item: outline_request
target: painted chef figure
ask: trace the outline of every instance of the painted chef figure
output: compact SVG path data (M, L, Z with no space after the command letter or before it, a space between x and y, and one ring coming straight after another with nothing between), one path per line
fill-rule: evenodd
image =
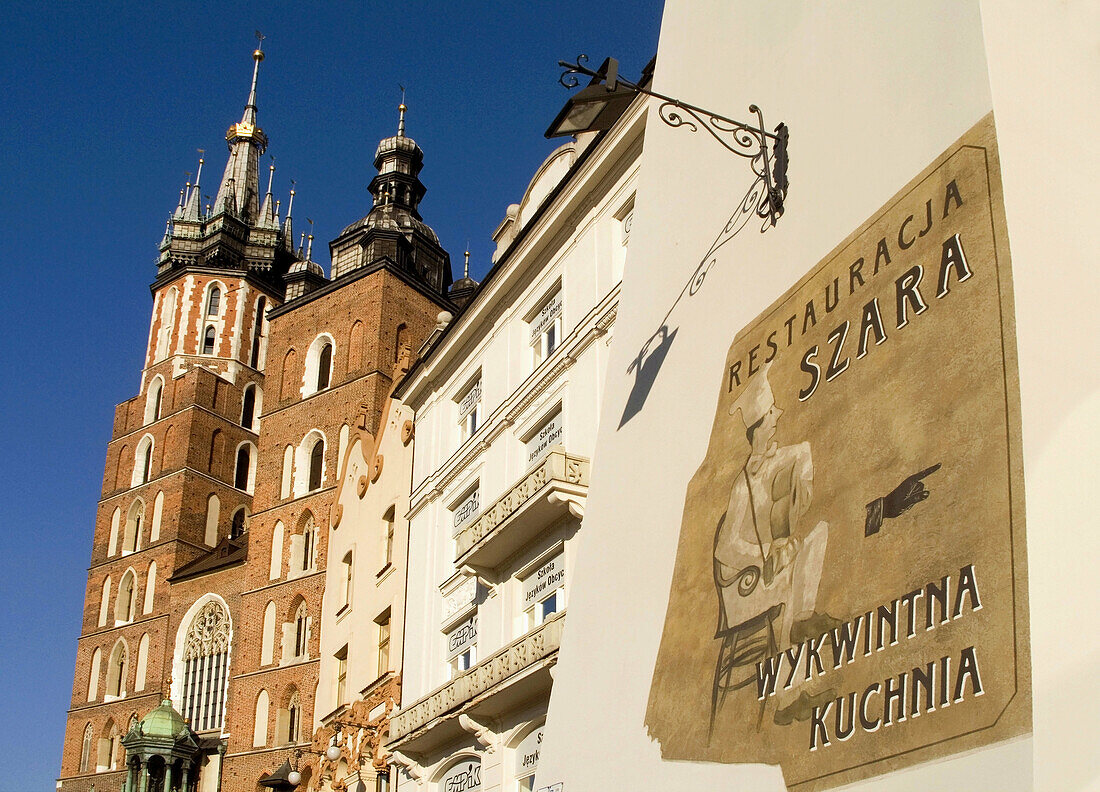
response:
M814 612L828 537L828 524L819 521L809 532L801 530L800 522L812 501L813 465L809 442L780 447L774 438L782 411L776 405L768 378L769 364L748 382L745 390L730 408L730 415L740 411L752 451L733 483L725 517L715 537L714 552L717 583L727 626L732 627L757 616L779 603L785 604L776 638L779 649L819 635L839 622L827 615Z

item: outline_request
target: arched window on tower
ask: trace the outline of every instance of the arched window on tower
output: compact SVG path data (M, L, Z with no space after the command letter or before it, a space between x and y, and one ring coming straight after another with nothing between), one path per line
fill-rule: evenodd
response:
M308 486L308 491L311 492L320 488L322 484L322 478L325 448L325 443L323 439L318 439L313 446L310 457L310 462Z
M89 771L90 756L94 732L92 724L88 723L85 728L83 735L82 744L79 767L79 772L83 773Z
M238 489L245 490L248 488L251 459L250 446L244 443L238 450L237 455L234 482L234 486Z
M308 646L308 621L308 612L304 601L299 604L294 620L295 632L294 658L302 658L306 657Z
M319 391L329 387L331 377L332 361L332 353L333 349L331 344L325 344L322 348L319 355L318 364L317 383L316 390Z
M154 446L153 436L146 433L139 442L135 451L134 468L131 480L131 487L140 486L150 480Z
M264 315L266 308L266 298L261 296L257 302L253 333L253 337L250 361L250 365L254 368L259 368L262 334Z
M214 317L218 316L220 312L221 291L217 286L213 286L209 292L207 303L207 316Z
M162 377L158 375L153 379L148 388L147 395L144 419L144 424L148 424L158 420L161 416L161 412L164 381Z
M301 730L301 703L298 691L292 686L285 696L285 705L278 711L277 726L277 742L284 744L292 744L299 741Z
M132 569L126 572L120 582L115 608L115 625L124 624L134 620L136 577Z
M144 502L139 498L133 502L128 512L124 529L122 545L122 553L136 552L140 547L142 530L144 518Z
M214 325L208 325L205 331L203 340L202 351L202 355L213 355L214 351L216 336L216 331Z
M241 425L248 430L253 428L254 417L256 404L256 385L250 385L245 388L242 399L242 408Z
M245 507L240 507L233 515L230 530L230 538L235 539L241 536L247 530L247 511Z
M183 645L183 679L181 712L196 732L220 728L224 719L224 703L231 636L231 623L229 614L219 600L212 599L201 608L190 624Z
M128 672L128 649L124 640L119 638L112 650L108 663L106 695L120 698L126 696L126 684Z

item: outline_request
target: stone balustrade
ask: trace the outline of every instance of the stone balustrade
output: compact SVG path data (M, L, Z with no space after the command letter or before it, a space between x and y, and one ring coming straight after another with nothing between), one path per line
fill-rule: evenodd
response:
M456 558L461 558L479 543L491 536L509 517L539 493L548 483L559 482L569 485L587 487L589 480L589 459L569 454L561 447L557 446L548 452L545 458L535 467L523 476L514 486L498 499L478 518L456 535Z
M506 681L510 677L555 653L559 649L565 613L562 612L549 619L536 629L518 639L436 690L391 716L389 742L392 744L438 717L458 708L475 697Z

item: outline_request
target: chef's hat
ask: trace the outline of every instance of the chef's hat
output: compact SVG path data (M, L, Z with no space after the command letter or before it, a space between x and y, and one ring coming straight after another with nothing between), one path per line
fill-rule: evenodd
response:
M751 377L743 392L732 404L729 410L730 416L740 409L746 428L751 427L762 419L775 402L773 393L767 377L772 363L766 363L757 374Z

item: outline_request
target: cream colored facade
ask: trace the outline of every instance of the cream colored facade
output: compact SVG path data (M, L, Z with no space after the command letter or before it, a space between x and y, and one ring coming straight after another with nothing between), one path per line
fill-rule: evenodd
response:
M391 719L389 742L396 789L532 790L553 673L567 608L577 535L581 532L604 377L626 255L645 120L644 106L636 102L610 132L563 145L537 171L521 204L511 206L495 237L499 245L494 266L474 299L422 357L398 391L417 417L412 483L402 703Z

